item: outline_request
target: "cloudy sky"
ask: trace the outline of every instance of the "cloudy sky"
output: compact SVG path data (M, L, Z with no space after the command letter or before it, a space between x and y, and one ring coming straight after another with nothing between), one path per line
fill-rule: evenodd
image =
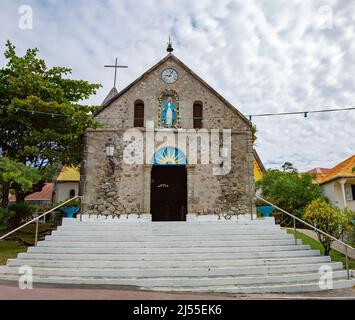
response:
M158 61L165 56L167 37L171 35L176 55L244 114L314 110L329 108L351 107L355 105L355 1L345 0L302 1L250 0L201 0L197 1L185 0L174 1L152 0L103 0L61 1L28 0L24 1L0 0L0 66L4 65L4 44L8 38L15 44L20 54L30 47L37 47L49 66L66 66L73 69L72 77L103 84L103 88L86 103L100 104L112 86L113 78L112 70L104 68L104 64L113 63L115 57L130 67L120 72L118 79L118 89L122 89ZM256 148L266 167L278 167L286 161L292 162L302 171L318 166L330 167L355 153L355 111L322 114L311 114L305 119L302 115L254 118L258 131ZM20 29L19 21L22 15L19 11L21 5L30 5L33 11L33 29Z

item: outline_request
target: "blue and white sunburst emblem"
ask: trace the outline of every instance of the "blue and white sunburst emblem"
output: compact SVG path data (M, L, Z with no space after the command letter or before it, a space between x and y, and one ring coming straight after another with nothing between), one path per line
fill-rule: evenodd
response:
M168 147L164 147L155 152L155 153L152 160L152 164L155 165L186 165L186 158L184 154L176 148Z

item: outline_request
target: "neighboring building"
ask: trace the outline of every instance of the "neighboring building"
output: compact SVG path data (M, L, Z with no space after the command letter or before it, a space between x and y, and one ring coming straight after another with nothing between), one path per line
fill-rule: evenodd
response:
M54 203L61 202L78 195L79 189L80 176L80 172L79 168L75 168L71 167L63 166L55 182L54 189L53 199Z
M353 155L336 166L321 173L316 176L315 183L319 184L321 187L325 196L328 197L331 202L338 207L342 209L346 207L350 209L355 211L355 155Z
M253 166L254 178L255 182L261 179L266 171L264 166L258 154L254 148L254 157Z
M330 169L328 168L317 167L305 172L306 173L308 173L314 175L314 182L320 181L322 177L324 177Z
M41 207L46 207L51 205L52 203L53 183L45 183L45 185L44 186L40 192L36 192L29 195L25 198L25 202L34 205ZM15 195L10 194L9 197L9 201L11 202L16 201L16 199Z
M233 215L250 213L253 208L254 185L253 164L254 158L251 122L232 105L170 52L167 56L120 92L105 100L104 104L93 116L105 125L97 129L86 129L84 137L85 148L81 168L81 190L84 197L84 212L91 214L117 214L144 213L152 215L152 220L185 220L187 215L225 213ZM216 143L221 157L231 158L230 163L222 161L220 163L194 164L184 150L175 144L156 140L169 134L175 137L184 129L202 129L207 132L206 139L212 140L212 129L219 130L220 135ZM123 139L128 129L134 129L137 134L136 144L146 151L148 135L157 138L152 144L154 151L150 154L144 154L144 163L128 164L123 160L128 142ZM222 144L222 129L231 129L231 141L230 148L225 148ZM230 164L231 170L226 174L213 174L222 168ZM204 148L199 148L197 152L202 153ZM152 126L147 125L147 121L153 122Z

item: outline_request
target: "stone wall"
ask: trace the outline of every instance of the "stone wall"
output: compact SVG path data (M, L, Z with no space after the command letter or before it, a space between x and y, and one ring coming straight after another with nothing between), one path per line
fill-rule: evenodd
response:
M136 213L150 213L150 178L151 164L128 165L123 162L123 151L126 145L123 140L123 133L128 129L133 127L133 118L134 102L138 99L143 101L145 106L145 120L154 120L157 127L159 116L159 98L165 90L174 90L178 95L179 103L180 127L185 128L193 128L192 108L194 101L201 101L203 105L203 127L207 129L232 129L232 168L229 174L221 176L212 175L212 164L200 165L202 164L187 165L188 193L188 213L205 214L218 213L241 214L249 213L251 209L250 197L254 191L252 137L249 124L219 97L200 82L183 67L173 59L168 59L115 100L100 113L97 118L104 124L103 128L95 130L87 130L85 134L85 148L83 157L81 177L81 191L84 196L84 209L88 214L113 215ZM161 81L160 74L167 67L173 67L179 72L179 78L176 83L168 85ZM114 156L111 161L106 157L105 148L106 143L112 143L116 146ZM143 135L146 129L141 128Z

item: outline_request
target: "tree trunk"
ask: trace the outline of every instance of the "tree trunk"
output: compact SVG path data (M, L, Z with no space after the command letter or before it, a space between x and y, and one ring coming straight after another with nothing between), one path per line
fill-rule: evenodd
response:
M324 256L329 256L331 248L331 244L329 243L325 243L327 244L323 244L324 248Z
M7 210L8 205L9 201L9 188L10 190L9 184L3 184L2 186L1 203L1 208L4 208L2 209Z

